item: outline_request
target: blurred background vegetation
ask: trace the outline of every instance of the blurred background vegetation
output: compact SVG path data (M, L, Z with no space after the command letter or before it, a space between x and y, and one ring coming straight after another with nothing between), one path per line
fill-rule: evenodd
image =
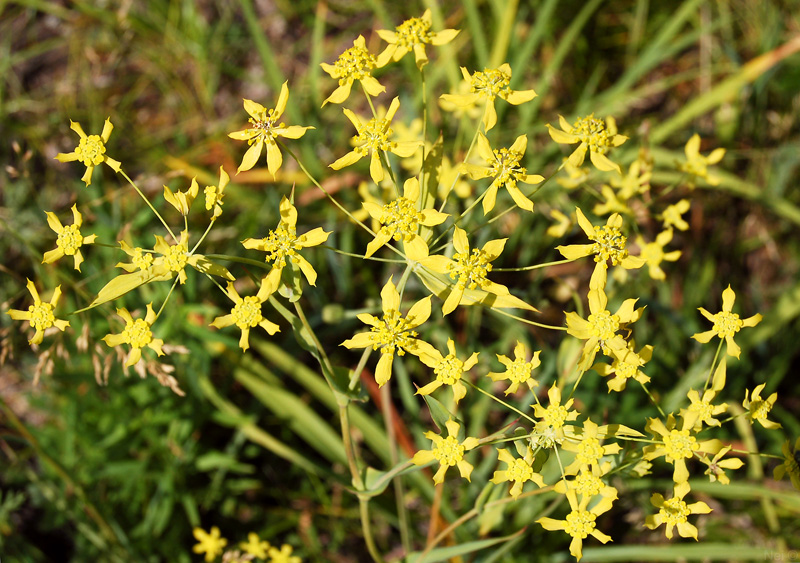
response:
M613 114L630 140L619 158L630 163L640 145L650 146L660 164L653 184L675 181L669 169L695 131L703 137L703 152L724 146L721 186L692 191L691 230L677 234L672 246L684 252L661 285L642 275L628 283L649 313L637 326L637 342L655 342L656 356L648 372L667 409L675 408L712 359L688 337L705 327L696 307L718 310L720 292L731 283L742 314L763 313L762 324L742 335L743 359L730 365L726 398L732 403L759 382L780 394L773 414L792 441L799 435L800 241L800 54L800 5L795 1L491 0L384 2L380 0L0 1L0 240L2 309L27 307L25 277L65 289L64 310L81 309L112 274L119 255L107 247L90 248L81 275L65 264L41 265L41 256L55 244L43 211L64 215L75 201L101 241L111 244L127 235L146 246L158 231L148 211L110 170L96 171L90 188L80 182L81 167L57 163L53 157L76 146L69 118L93 134L110 115L115 127L108 149L151 198L159 201L163 183L183 190L195 174L202 185L215 184L220 164L233 175L245 148L225 135L245 124L242 97L271 106L284 79L292 89L286 122L317 127L293 146L315 176L353 211L360 207L356 186L368 177L365 166L333 175L326 165L345 152L352 132L338 107L317 108L335 86L318 64L331 61L362 33L373 52L383 47L373 30L390 28L430 7L439 26L464 29L451 48L437 52L428 68L429 92L446 93L460 81L459 64L471 69L511 62L515 88L535 88L540 96L517 111L500 107L501 140L529 134L528 169L549 176L560 162L560 148L549 140L544 125L561 115ZM20 324L0 318L0 560L7 561L193 561L191 527L216 525L235 542L252 530L274 543L288 542L308 561L367 561L339 434L336 406L313 361L284 321L277 336L253 335L249 353L241 355L232 331L210 331L205 326L227 305L204 281L192 275L156 331L171 346L163 378L174 377L186 396L178 396L154 378L128 374L99 338L113 328L111 306L70 318L72 329L32 351ZM800 548L800 503L785 483L771 483L773 460L751 463L701 522L702 553L684 542L658 549L659 557L731 559L729 544L742 540L765 551ZM208 240L206 253L244 255L239 240L262 236L277 224L278 199L295 183L302 231L321 225L335 232L328 244L358 253L368 240L326 203L285 155L285 166L274 183L265 166L236 177L228 190L224 218ZM320 275L317 287L302 295L313 324L338 364L353 367L356 358L336 346L359 326L349 311L374 305L389 271L321 249L308 255ZM660 474L639 483L618 483L622 496L612 514L614 544L584 548L585 560L647 560L664 535L641 528L651 490L665 484ZM542 379L556 375L558 340L472 308L457 318L459 347L481 349L486 363L522 337L543 350ZM554 182L536 196L537 213L506 215L497 227L510 240L503 257L510 265L557 259L544 210L572 205ZM530 276L521 296L542 310L544 322L561 324L575 289L587 285L587 267L573 265ZM400 363L394 406L401 450L407 455L427 444L420 435L430 428L410 380L425 381ZM608 396L601 378L590 378L580 399L587 412L613 411L623 423L640 428L652 409L633 394ZM389 466L378 396L365 380L364 403L354 415L367 460L380 469ZM563 537L528 532L478 561L565 560ZM517 531L543 507L536 498L461 528L453 542ZM377 75L388 90L382 104L397 92L404 100L400 119L410 126L418 79L411 60ZM375 530L387 556L399 550L391 489L372 503L386 525ZM423 538L432 486L422 472L410 485L407 502ZM743 447L779 454L781 434L751 432L733 427L725 437ZM470 432L503 424L479 398L468 405ZM131 309L162 300L167 288L149 286L122 301ZM480 486L441 510L447 522L472 508ZM495 463L489 457L475 468L484 483ZM592 193L581 192L572 203L595 201ZM642 232L651 240L658 225L642 224ZM346 107L367 112L358 95ZM448 334L429 336L441 346Z

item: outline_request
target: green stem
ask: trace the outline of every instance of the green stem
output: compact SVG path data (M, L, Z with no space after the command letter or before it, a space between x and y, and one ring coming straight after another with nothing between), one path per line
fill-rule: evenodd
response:
M659 404L655 399L645 384L639 381L640 384L647 395L651 401L658 410L660 414L663 418L666 418L666 415L663 410Z
M174 281L170 288L168 294L164 300L156 315L156 321L160 316L160 315L164 309L170 298L179 280L179 276L176 276Z
M138 187L122 169L118 172L123 176L141 197L145 202L151 210L161 222L173 239L177 241L178 239L165 221L161 215L155 208L149 200Z
M535 424L536 420L522 411L513 406L506 402L500 399L494 395L482 389L472 382L465 379L464 381L473 388L509 409L515 412L526 419Z
M390 382L381 388L381 405L389 446L390 462L393 467L398 464L399 460L395 428L392 415L390 387ZM401 542L406 553L411 553L411 547L408 516L404 502L405 494L401 476L397 475L392 479L394 490L399 522L399 526L401 538Z
M724 340L721 338L713 360L708 373L706 381L704 387L704 391L707 390L712 378L712 375L714 371L715 365L719 356Z
M515 271L528 271L562 264L572 262L576 259L564 259L560 260L549 262L524 267L516 268L493 268L493 272L508 271L510 272Z

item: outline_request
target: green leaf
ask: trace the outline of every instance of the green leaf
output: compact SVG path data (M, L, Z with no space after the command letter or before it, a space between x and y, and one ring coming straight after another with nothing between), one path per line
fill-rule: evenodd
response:
M457 417L450 413L442 403L430 395L422 395L428 407L435 426L436 425L440 432L444 432L447 421L451 419L457 420Z
M285 298L291 303L298 301L302 295L302 285L304 278L298 266L293 261L289 260L286 265L281 271L281 284L278 290L279 294Z
M198 271L202 273L218 276L230 281L235 281L235 277L223 266L212 261L201 255L196 255L197 260L192 266Z
M86 311L105 303L115 300L125 294L149 282L170 279L171 276L159 275L155 273L152 269L148 269L119 275L107 283L100 291L97 296L88 307L75 311L73 314Z
M483 549L510 541L522 534L527 528L523 528L516 533L503 537L469 542L450 547L440 548L436 548L430 551L422 558L422 552L414 552L409 555L407 559L407 563L434 563L469 554Z

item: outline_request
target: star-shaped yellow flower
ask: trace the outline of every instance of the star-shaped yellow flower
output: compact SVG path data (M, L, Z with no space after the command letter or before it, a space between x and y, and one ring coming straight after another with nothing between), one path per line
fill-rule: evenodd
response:
M431 209L419 210L421 192L418 178L414 177L407 180L404 184L402 196L382 206L366 200L362 205L371 217L380 224L375 237L367 246L365 256L370 257L390 240L410 242L419 237L418 233L420 225L430 227L443 223L450 215Z
M612 540L610 536L599 531L596 527L596 517L611 509L613 502L612 497L604 497L589 509L590 497L585 497L578 502L576 493L572 490L566 490L566 496L570 506L571 512L567 515L565 520L557 520L547 517L535 521L547 530L563 530L573 538L570 544L570 553L579 561L582 556L582 541L590 535L604 544Z
M81 234L80 229L82 222L82 215L77 208L77 204L74 204L71 209L73 214L73 224L64 226L53 212L46 212L47 220L50 227L53 231L57 233L56 249L45 252L42 263L52 263L64 256L64 255L73 256L74 260L74 269L80 271L80 266L83 261L83 257L81 251L81 246L94 243L97 235L93 234L85 237Z
M456 355L455 342L451 339L447 340L448 355L444 356L434 348L434 354L422 353L419 357L422 362L434 370L435 380L428 384L418 389L417 394L428 395L443 385L447 385L452 387L455 404L459 402L466 394L466 387L461 381L462 376L467 373L477 364L479 352L475 352L465 361L460 360Z
M681 250L676 250L668 252L664 252L664 247L672 241L673 233L671 228L663 231L657 235L655 240L647 243L639 234L635 242L640 248L640 258L644 260L647 264L650 277L656 280L664 280L667 276L661 267L662 261L668 261L672 262L677 261L681 255Z
M345 101L349 96L353 82L359 80L369 96L375 97L386 90L371 74L371 71L376 68L377 64L376 56L368 51L364 37L359 35L352 47L344 51L333 64L321 63L321 67L333 78L337 80L339 85L327 99L323 102L323 106L330 102L339 104Z
M497 359L506 367L506 371L498 373L491 372L486 375L494 381L509 380L512 384L503 392L506 395L516 392L521 384L525 383L529 390L533 391L539 384L537 380L531 377L531 372L541 364L539 357L541 351L535 351L529 362L527 359L527 351L525 346L522 342L517 341L514 351L514 361L504 355L497 354Z
M715 186L720 183L719 177L708 172L708 166L716 164L721 161L726 151L724 148L718 148L714 150L707 156L701 155L699 151L701 142L699 134L694 134L685 145L685 150L686 162L682 162L678 164L679 169L689 175L689 186L694 187L697 178L702 178L710 185Z
M35 331L34 336L29 340L29 344L33 345L37 345L41 343L46 330L54 326L63 332L69 324L69 321L56 319L54 315L54 309L61 295L60 285L56 287L49 302L43 302L40 298L37 290L33 282L29 278L27 281L27 288L34 301L33 305L29 306L27 311L11 309L6 312L13 320L26 320Z
M285 267L287 259L296 264L303 273L310 285L315 286L317 274L313 267L298 251L302 249L318 245L326 242L331 232L324 231L322 227L318 227L299 236L296 234L297 210L287 198L283 196L280 203L280 212L281 220L277 228L269 232L267 237L260 239L248 238L241 242L246 249L253 249L266 252L266 262L273 262L273 271L277 270L280 278L280 271Z
M495 69L485 69L481 71L476 71L471 75L465 67L460 67L465 82L469 84L470 92L465 94L443 94L440 99L462 108L467 108L480 101L486 103L482 121L485 133L494 127L497 121L497 116L495 106L495 101L498 97L514 105L518 105L533 99L536 95L535 90L512 90L509 86L512 74L511 67L507 62Z
M134 319L126 308L117 308L117 315L125 321L126 325L122 332L118 334L107 334L102 340L110 347L126 344L130 345L131 349L125 365L129 367L139 362L142 356L142 348L147 347L155 351L158 356L165 355L162 350L163 340L154 338L151 329L152 325L155 321L157 316L153 309L150 303L146 307L146 315L144 319Z
M413 456L412 461L415 465L423 465L435 460L439 462L440 466L433 478L435 484L443 483L446 470L452 466L457 466L461 476L469 481L474 466L464 459L465 452L473 449L479 445L479 439L472 437L468 437L462 442L458 442L458 433L460 429L459 423L451 419L446 422L447 438L430 431L425 433L425 437L433 442L433 449L419 451Z
M696 502L688 505L683 499L690 490L688 481L675 484L672 498L665 500L664 496L659 493L654 493L651 498L651 502L655 507L660 509L658 513L646 517L645 526L651 530L659 527L662 523L666 525L666 537L671 540L673 536L673 529L677 528L678 534L682 537L691 537L697 540L697 528L688 522L688 516L692 514L707 514L711 512L711 508L704 502Z
M260 289L255 296L240 297L232 282L228 283L226 291L229 298L235 303L229 314L215 318L210 325L216 328L223 328L234 324L242 331L239 344L244 352L249 348L249 329L259 326L265 330L270 335L274 334L280 330L278 325L264 318L261 311L263 303L277 290L280 278L275 269L262 280Z
M483 134L479 133L477 141L477 148L479 155L485 159L487 166L480 166L472 164L465 164L464 169L471 179L477 179L492 177L493 181L486 191L482 203L485 215L494 208L499 187L505 187L508 191L516 205L528 211L533 211L534 204L523 193L517 186L518 182L529 184L538 184L544 180L544 176L533 174L528 174L525 167L519 166L527 147L527 135L519 135L510 148L492 149L488 140Z
M237 172L251 170L260 157L262 151L266 146L268 171L274 178L282 163L282 155L276 141L278 137L293 139L301 138L308 129L315 129L310 126L288 126L280 121L286 107L289 95L288 82L284 82L281 87L278 101L274 109L268 109L256 102L247 99L243 101L245 111L251 116L248 121L252 124L252 127L239 131L229 133L229 137L238 140L247 140L250 147L246 152Z
M708 331L695 334L691 337L702 343L708 343L714 335L725 340L727 345L726 349L728 355L739 358L741 349L734 341L734 335L744 327L754 327L763 319L760 313L744 319L740 319L739 315L731 312L735 299L735 293L729 285L722 293L722 311L713 315L702 307L698 309L704 317L714 323L713 328Z
M206 563L210 563L215 559L217 555L220 555L227 544L227 539L220 537L221 533L218 527L215 526L211 528L210 533L206 532L201 528L197 527L193 529L193 534L199 543L193 546L193 553L204 554Z
M499 470L495 471L490 481L495 484L499 484L505 482L511 482L510 494L514 499L518 498L522 491L524 484L529 481L536 483L540 488L546 486L543 477L538 473L533 471L532 464L534 460L534 453L531 447L527 446L526 455L522 458L516 458L504 448L497 448L498 460L506 464L507 468L504 470Z
M425 297L412 306L404 318L400 312L400 295L390 278L381 291L382 307L383 314L381 318L366 313L358 314L358 319L371 327L369 332L359 333L341 344L349 349L371 347L375 350L380 349L381 357L377 365L375 373L376 382L382 387L391 377L393 360L395 353L402 356L407 352L418 356L424 353L433 356L436 352L432 345L416 338L418 334L414 329L426 321L431 313L431 296Z
M423 141L399 141L389 140L392 135L391 122L400 105L399 98L394 98L385 116L381 119L372 118L365 123L350 110L345 108L343 112L355 127L358 133L353 139L354 149L328 166L335 170L339 170L358 161L363 157L370 155L370 174L376 185L384 180L385 172L383 168L382 159L386 153L391 152L403 158L411 156L421 145Z
M605 171L615 170L621 173L619 165L610 160L605 154L612 148L617 147L624 143L628 138L617 133L617 126L614 118L609 116L605 123L601 120L594 118L593 114L583 118L578 118L572 126L563 116L559 116L560 131L547 123L548 130L551 137L556 143L565 144L580 143L567 160L574 166L579 166L583 163L588 149L591 161L598 170Z
M377 58L377 67L383 67L391 61L398 62L407 54L414 51L416 66L420 69L428 63L428 59L425 49L425 45L441 46L451 42L458 34L460 30L448 29L437 32L430 31L432 23L431 10L427 9L421 17L408 19L396 27L395 31L383 30L378 30L377 34L389 44Z
M674 465L673 480L676 484L686 482L690 476L685 460L692 458L697 453L716 454L721 448L721 442L716 439L698 441L693 433L696 420L696 413L684 412L680 428L677 427L677 421L672 414L668 415L666 422L656 418L647 419L646 430L653 434L658 443L646 446L643 450L643 458L648 461L663 456L667 462Z
M87 167L82 179L88 187L91 183L91 177L95 166L99 165L104 162L116 172L120 171L122 163L107 156L105 145L108 141L113 128L110 118L106 118L101 135L86 135L80 124L70 120L70 128L78 134L80 138L79 144L72 153L58 153L55 158L61 162L79 161Z

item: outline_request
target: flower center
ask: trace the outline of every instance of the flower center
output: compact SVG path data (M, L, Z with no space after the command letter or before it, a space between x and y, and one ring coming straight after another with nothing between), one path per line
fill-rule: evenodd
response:
M448 436L440 441L440 443L431 450L435 458L439 461L441 465L450 466L454 466L462 460L464 455L465 449L463 445L459 444L456 438L452 436Z
M453 385L459 381L463 372L463 362L451 354L444 358L434 369L436 379L446 385Z
M267 253L265 258L267 262L274 261L274 266L280 268L285 266L287 256L292 257L297 255L296 249L300 247L297 243L296 228L281 223L275 230L270 231L268 235L264 240L264 249Z
M509 380L515 383L522 383L527 381L530 377L533 368L530 362L526 362L524 358L516 358L511 364L507 372Z
M136 247L132 256L132 262L135 266L141 270L147 270L151 266L154 259L152 253L145 253L141 247Z
M582 471L576 478L574 482L575 491L587 497L596 496L604 486L603 481L599 478L590 473Z
M237 303L232 310L231 314L237 327L241 329L256 327L260 321L261 322L263 318L261 311L261 301L255 296L248 296L243 298L241 302Z
M412 49L414 45L421 44L426 44L430 43L431 35L429 31L430 25L420 18L412 18L405 21L396 28L397 38L397 45L408 49Z
M513 463L509 464L507 471L507 476L509 481L525 482L531 479L533 475L533 468L523 459L514 459Z
M596 463L603 456L603 449L599 442L596 438L586 437L580 442L580 449L576 457L581 464L587 464Z
M766 420L767 417L771 409L771 405L766 401L762 400L752 401L749 407L750 416L755 420Z
M248 121L253 124L253 128L258 131L258 135L248 140L248 144L251 145L259 140L270 143L275 143L275 129L285 127L284 123L279 124L275 121L279 118L275 114L275 109L267 109L257 112L257 116L249 118Z
M126 342L134 348L142 348L150 343L152 339L152 333L150 329L150 325L143 319L137 319L127 322L122 335Z
M526 174L526 168L517 166L523 155L516 151L511 151L505 148L497 150L493 150L495 161L490 167L491 175L495 177L498 183L511 187L516 187L517 182L521 180Z
M396 142L389 141L389 137L392 133L392 129L389 128L389 122L385 119L378 119L372 118L359 132L354 141L357 146L355 149L363 155L367 155L369 150L376 151L381 150L387 152L391 152L397 146Z
M406 348L412 345L412 339L417 336L417 332L409 329L407 319L403 318L399 311L391 309L384 312L383 321L383 326L372 327L370 331L377 335L377 342L373 345L373 349L381 348L381 352L385 354L394 354L396 350L399 355L404 355Z
M592 252L596 254L595 259L596 262L605 262L610 259L613 265L618 265L629 255L625 247L627 238L621 234L620 230L616 227L606 225L601 227L595 227L595 232L593 237L589 237L596 242L592 247Z
M714 320L713 331L717 333L722 338L731 337L742 328L743 324L742 320L740 320L739 315L735 313L722 311L714 315Z
M576 538L584 539L594 531L595 527L595 522L596 516L592 513L585 510L573 510L566 518L566 522L565 531L570 535Z
M484 71L476 71L471 78L471 92L482 94L490 98L493 98L508 90L508 86L510 81L510 76L497 69L484 69Z
M603 342L614 337L619 328L620 323L620 319L618 315L612 315L607 309L594 314L590 314L587 319L591 326L590 328L592 336L596 337L601 341L601 345L604 346Z
M613 145L610 134L606 128L605 124L602 120L598 120L591 115L585 118L580 118L574 123L575 133L582 142L586 143L591 151L601 154L605 154Z
M49 328L54 325L55 319L53 311L54 308L52 304L45 302L39 302L29 306L28 310L30 314L30 323L33 328L37 330L43 330Z
M681 430L673 429L669 434L664 436L664 446L666 450L666 456L668 461L672 461L683 458L688 458L692 457L692 453L699 447L694 437L690 434L689 430Z
M663 261L664 254L662 246L654 242L652 242L644 245L640 253L640 257L649 263L655 263L657 264Z
M339 86L343 85L354 80L360 80L368 76L371 69L375 68L376 64L376 57L365 48L355 45L341 54L334 64L334 73L339 79Z
M217 186L208 186L204 189L205 197L205 205L207 210L211 210L217 204L221 205L224 194L218 190Z
M664 505L660 508L660 512L668 525L675 525L686 522L690 511L686 503L682 499L675 497L664 501Z
M175 272L182 272L188 260L188 248L184 243L179 243L174 245L169 246L164 255L164 262L169 270Z
M638 370L637 366L631 363L617 360L616 359L613 365L615 374L618 378L619 377L627 379L631 378L635 376Z
M83 238L81 235L78 225L72 224L64 227L58 235L56 245L63 251L65 255L74 255L83 244Z
M468 288L471 289L488 285L487 274L492 270L492 266L489 262L489 256L481 249L472 249L471 253L456 253L453 257L454 264L449 265L449 274L453 279L457 281L457 286L462 289Z
M81 139L78 146L74 151L79 160L86 166L92 166L101 164L104 159L104 155L106 151L102 138L98 135L90 135Z
M405 197L401 197L383 206L382 210L382 214L379 221L383 226L381 231L397 241L404 239L407 243L416 235L418 228L418 224L422 217L421 213L416 208L415 203Z
M698 418L701 422L705 422L709 420L712 416L714 407L707 401L697 401L691 403L688 410L697 413Z
M568 411L566 407L562 405L554 405L550 404L545 410L543 417L544 423L553 428L556 429L563 427L568 415Z

